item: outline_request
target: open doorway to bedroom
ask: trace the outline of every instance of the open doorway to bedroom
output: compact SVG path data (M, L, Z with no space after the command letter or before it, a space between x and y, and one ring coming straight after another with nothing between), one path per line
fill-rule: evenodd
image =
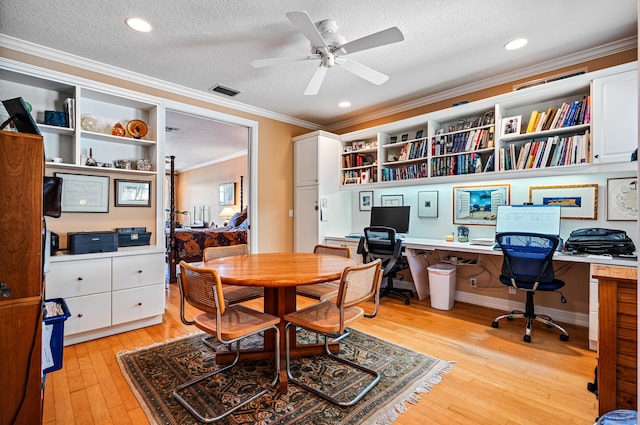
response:
M256 212L254 197L255 183L252 177L252 148L256 144L257 123L208 110L181 105L165 109L165 142L166 174L164 191L165 223L167 238L169 281L175 283L179 261L184 260L189 262L201 261L203 248L210 246L247 243L251 249L253 244L250 229L253 216Z

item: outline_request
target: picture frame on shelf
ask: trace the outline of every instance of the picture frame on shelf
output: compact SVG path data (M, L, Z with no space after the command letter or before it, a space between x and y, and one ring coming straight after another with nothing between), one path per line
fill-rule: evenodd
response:
M453 202L453 224L478 225L496 225L497 211L499 205L509 205L510 201L510 184L497 184L495 185L473 186L455 186L452 188Z
M396 136L390 136L390 143L392 144L397 143L398 139L398 137Z
M416 133L415 139L419 139L423 137L424 131L423 129L419 129L421 130L417 130Z
M516 135L520 134L521 130L522 115L508 117L502 118L501 132L501 136L507 136Z
M79 174L59 173L55 173L55 176L62 178L61 212L72 212L109 213L109 186L110 180L109 176L100 176Z
M151 207L151 181L126 180L120 179L115 179L115 207Z
M403 195L399 194L401 195L381 195L381 206L403 206Z
M408 133L404 133L406 134L402 134L401 137L401 141L403 142L408 140L408 135L409 137Z
M219 184L219 205L224 206L232 206L236 203L235 199L236 191L236 182L231 182L229 183L225 183Z
M622 177L620 178L611 178L607 179L607 221L636 221L638 218L638 181L637 177Z
M438 191L419 191L418 194L418 206L417 213L418 217L423 218L438 218Z
M529 186L529 202L538 205L561 205L561 219L573 219L596 220L598 209L598 184L579 184L576 185Z
M360 191L359 194L359 210L362 211L371 211L373 204L373 199L374 201L373 195L374 195L373 191Z
M481 126L488 125L494 124L495 118L495 112L494 110L490 110L485 113L482 119Z

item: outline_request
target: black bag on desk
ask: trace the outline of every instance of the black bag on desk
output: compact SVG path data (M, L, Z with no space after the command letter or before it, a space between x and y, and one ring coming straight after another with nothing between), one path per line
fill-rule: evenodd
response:
M565 250L581 253L605 255L628 255L634 253L635 247L632 241L627 235L625 231L621 230L598 228L585 228L575 230L571 233L565 244Z

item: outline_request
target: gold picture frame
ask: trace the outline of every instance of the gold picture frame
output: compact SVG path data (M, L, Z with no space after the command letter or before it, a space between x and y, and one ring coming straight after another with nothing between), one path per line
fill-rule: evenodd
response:
M529 187L529 202L538 205L561 205L561 219L596 220L598 211L598 184L578 184L576 185L566 185L532 186Z

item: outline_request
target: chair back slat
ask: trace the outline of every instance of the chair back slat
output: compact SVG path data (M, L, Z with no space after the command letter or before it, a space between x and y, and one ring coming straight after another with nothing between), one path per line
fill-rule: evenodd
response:
M328 254L341 256L347 258L351 258L351 251L349 247L337 246L331 245L317 244L314 248L313 252L317 254Z
M181 260L180 266L181 276L180 282L183 295L186 301L193 306L203 311L211 313L219 312L220 315L224 314L225 306L222 285L218 274L215 270L194 266Z
M206 261L219 258L226 257L236 256L241 255L248 255L249 253L248 244L237 244L235 245L209 247L205 248L203 252L203 260Z
M379 259L363 265L348 267L344 270L341 278L339 291L336 303L341 308L349 307L374 297L380 285L380 278L381 260Z

